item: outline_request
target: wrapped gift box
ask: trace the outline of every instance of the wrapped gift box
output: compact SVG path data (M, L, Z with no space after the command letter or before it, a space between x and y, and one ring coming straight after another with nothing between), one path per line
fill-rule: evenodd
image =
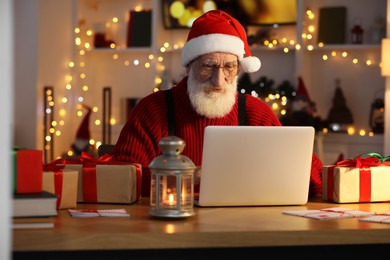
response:
M78 170L67 170L63 169L64 165L61 166L57 165L52 165L48 164L43 167L43 190L53 193L58 195L57 204L57 209L61 209L76 208L77 204L78 173Z
M65 169L70 170L76 170L79 172L78 177L77 202L96 203L107 203L130 204L139 200L141 196L141 187L142 169L141 165L107 160L102 160L103 156L97 160L82 158L80 162L71 161L67 161Z
M324 166L322 170L322 199L339 203L377 202L390 200L390 166L357 167L346 167L333 165L331 166Z
M43 161L43 152L40 150L34 150L26 149L14 148L13 153L13 158L14 162L13 167L13 189L14 193L38 193L42 192L42 183Z

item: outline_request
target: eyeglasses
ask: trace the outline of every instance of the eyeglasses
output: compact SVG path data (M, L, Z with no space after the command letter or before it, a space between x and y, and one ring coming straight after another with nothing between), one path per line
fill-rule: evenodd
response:
M226 77L233 77L237 75L239 71L239 64L234 62L235 63L228 63L224 65L226 66L220 66L216 64L200 64L198 65L200 69L200 75L205 78L208 78L212 76L217 70L222 69L223 72Z

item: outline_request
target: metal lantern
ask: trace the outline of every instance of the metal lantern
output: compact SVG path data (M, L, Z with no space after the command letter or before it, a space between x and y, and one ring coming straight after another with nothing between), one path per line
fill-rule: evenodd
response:
M181 138L174 136L168 136L161 139L159 143L159 146L163 154L155 158L149 165L151 172L151 180L150 209L149 214L156 217L169 218L185 218L194 215L193 207L194 183L194 174L196 167L192 161L187 157L181 154L185 146L185 142Z

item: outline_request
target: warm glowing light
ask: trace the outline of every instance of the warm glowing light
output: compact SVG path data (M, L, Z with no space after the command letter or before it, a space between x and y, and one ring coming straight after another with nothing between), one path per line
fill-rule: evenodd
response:
M308 45L307 48L307 50L312 51L314 49L313 45Z
M77 113L76 113L78 117L82 117L83 113L82 111L77 111Z
M85 67L85 62L80 62L79 65L81 67Z
M118 23L119 20L118 17L113 17L112 20L114 23Z
M86 74L85 73L81 73L80 76L81 79L85 79L86 78Z
M116 125L116 119L115 118L111 118L110 121L111 126L112 125Z
M162 83L162 79L160 77L156 77L154 81L155 84L157 85Z
M323 60L327 60L328 58L328 56L327 55L323 55L322 58Z
M77 46L81 45L81 40L78 36L76 39L75 37L75 43Z
M139 59L138 61L137 59L133 61L134 66L135 65L139 65L140 61L139 63Z
M343 53L342 51L342 55L341 53L342 57L344 57L344 58L348 56L348 54L345 50Z
M80 28L75 28L74 31L76 34L80 33Z
M64 96L61 100L62 103L67 103L68 99L65 97Z
M296 50L300 50L301 49L301 45L300 44L296 44L295 47Z
M67 83L69 84L66 84L65 88L68 90L71 90L72 87L71 84Z
M323 42L319 42L318 45L319 47L323 47L324 45L324 43Z
M290 50L286 47L283 48L284 53L288 53L289 51Z
M51 142L51 137L50 136L46 136L45 139L45 140L49 142L50 140Z
M166 48L165 47L161 47L160 50L160 52L164 53L165 51L166 53Z
M308 27L308 31L311 33L313 33L315 30L315 26L311 25Z
M331 54L331 56L335 57L337 53L335 52L337 51L332 51Z
M118 54L114 54L113 57L114 60L116 60L120 57L119 56Z
M169 11L170 15L174 18L178 19L182 17L183 16L185 12L185 8L184 4L180 1L174 1L170 6Z
M50 127L49 132L53 134L55 131L55 129L53 128L51 128Z
M57 122L56 121L52 121L51 124L54 128L57 124Z
M73 156L73 151L69 150L67 153L68 156Z
M372 61L371 60L367 60L366 63L367 67L368 66L372 65Z
M144 68L150 68L151 64L148 62L146 62L144 66L146 67Z
M68 82L72 81L73 77L70 75L66 75L65 78L66 81Z
M83 91L88 91L88 86L86 85L85 84L82 88Z
M355 128L353 127L348 127L347 131L348 135L354 135L355 133Z
M149 54L148 58L149 60L153 60L154 59L154 55L153 54Z
M75 66L75 65L73 61L70 61L68 64L69 67L72 68Z
M95 121L95 125L99 126L101 123L102 122L98 119L96 120Z
M89 142L90 145L94 145L95 144L95 140L94 139L90 139Z
M359 132L360 137L361 136L365 136L366 135L366 131L363 129L362 128Z
M124 63L125 66L129 66L130 64L131 63L127 60L125 60Z
M358 62L358 59L356 58L355 58L351 61L355 64L359 63Z
M86 33L87 36L92 36L93 33L92 30L87 30Z
M59 112L60 117L61 116L65 116L66 114L66 110L65 109L61 109Z
M87 49L91 48L91 47L90 43L86 42L84 45L85 48Z
M163 62L164 58L161 56L160 56L157 58L158 62Z
M154 87L153 90L153 92L158 92L159 90L159 88L158 87Z
M61 135L61 131L57 130L55 133L56 136L60 136Z
M95 105L92 109L92 111L96 113L97 112L99 111L98 107L96 106Z
M85 49L84 51L83 49L79 51L79 53L81 56L85 55Z

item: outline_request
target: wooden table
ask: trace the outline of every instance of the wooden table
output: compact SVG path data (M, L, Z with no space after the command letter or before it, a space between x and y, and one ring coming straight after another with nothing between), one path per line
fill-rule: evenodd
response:
M126 218L72 218L66 210L59 210L59 216L49 220L55 223L55 228L45 229L25 229L13 231L13 259L25 259L35 257L42 259L75 259L88 257L116 259L133 257L171 259L182 257L198 259L204 256L218 256L225 255L232 258L264 255L287 254L294 256L332 255L336 250L339 254L360 255L367 250L383 250L387 254L390 247L390 224L359 222L357 218L329 220L318 220L281 214L283 210L322 209L332 207L344 207L352 209L381 213L390 212L390 202L376 203L339 204L325 202L318 198L309 201L306 205L298 206L237 207L195 208L196 215L185 219L157 219L149 216L149 200L145 198L138 203L127 205L78 204L78 208L98 209L109 208L125 208L131 217ZM13 222L31 222L48 221L48 219L32 219L24 220L18 219Z

